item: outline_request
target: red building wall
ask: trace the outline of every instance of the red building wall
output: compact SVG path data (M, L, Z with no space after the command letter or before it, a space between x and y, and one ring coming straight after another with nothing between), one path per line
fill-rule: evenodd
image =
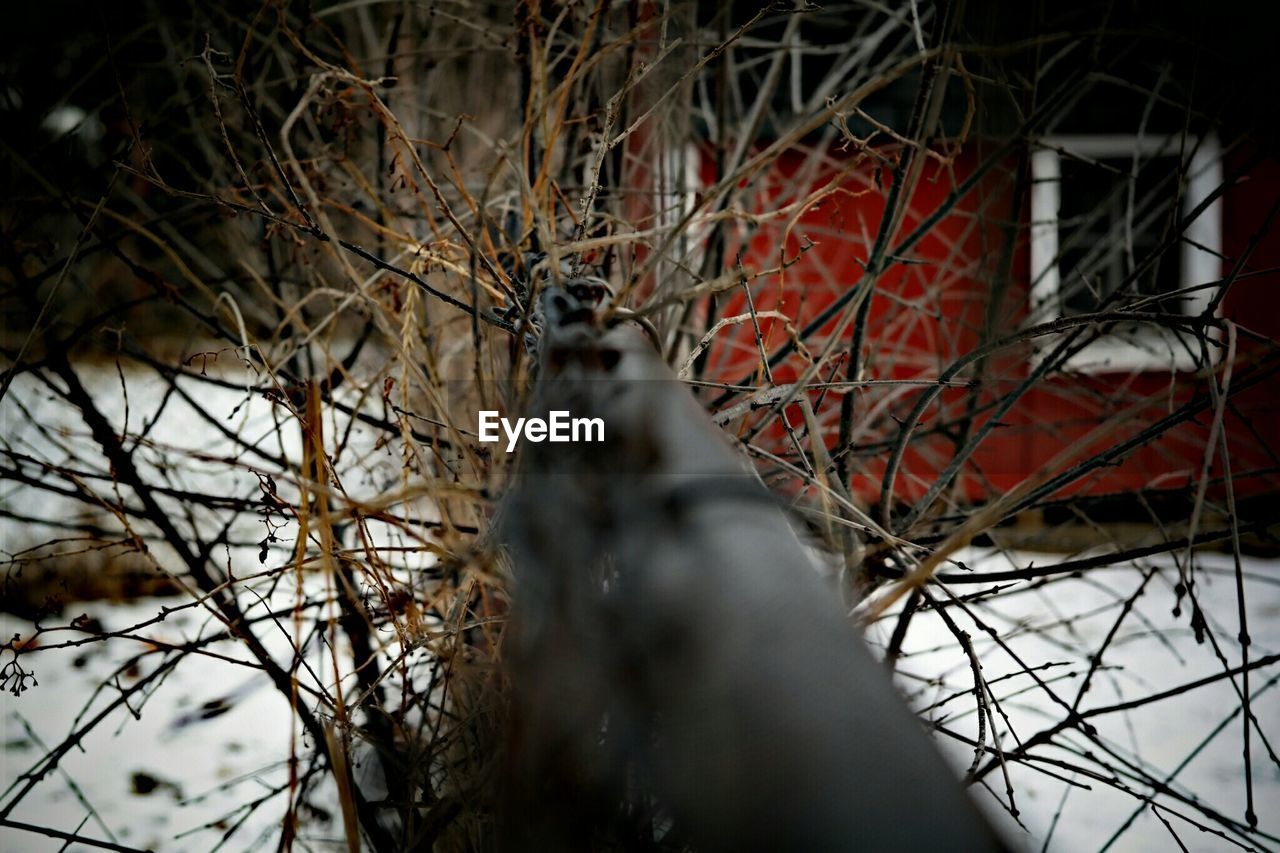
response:
M946 388L923 413L892 489L893 501L918 501L956 454L957 442L985 424L992 410L1027 378L1033 363L1032 346L1047 346L1058 339L1010 340L1027 325L1029 205L1014 198L1018 163L1014 156L999 161L949 207L954 191L972 177L988 153L975 144L951 157L930 156L911 195L898 242L943 208L947 210L899 260L878 278L866 326L862 379L873 382L854 391L854 443L868 449L849 463L852 491L870 503L879 499L885 464L902 422L927 388L901 381L936 380L948 367L987 341L1008 341L980 365L958 374L961 381L980 379L975 387ZM740 256L742 271L752 278L755 309L782 311L801 329L860 280L884 213L896 152L884 149L869 153L830 152L825 159L797 151L783 156L744 207L757 214L782 210L784 215L740 222L730 232L726 269ZM1207 379L1186 373L1148 372L1058 374L1038 384L1002 415L947 493L971 501L988 499L1053 466L1056 472L1138 435L1207 387ZM1182 423L1060 491L1100 493L1189 486L1200 478L1212 411ZM1247 275L1234 282L1223 303L1222 316L1240 325L1236 379L1247 375L1246 364L1280 338L1280 240L1268 235L1253 241ZM1273 449L1280 438L1280 418L1271 384L1263 382L1232 397L1224 421L1237 495L1275 491ZM1240 258L1280 197L1280 165L1269 162L1252 169L1224 195L1224 274ZM762 374L753 325L746 323L722 331L708 359L708 375L727 382ZM828 449L838 446L839 393L810 392ZM784 322L760 321L767 352L773 352L788 339ZM791 382L809 363L795 353L773 371L775 383ZM721 299L718 317L747 313L746 296L739 290ZM818 380L845 379L845 365L824 368ZM819 349L838 323L833 319L813 338ZM1228 177L1241 165L1243 153L1233 153L1225 166ZM793 426L804 423L798 406L787 414ZM1129 415L1101 432L1099 426L1126 410ZM1210 477L1222 477L1222 461L1215 458ZM846 353L849 333L833 345ZM707 157L704 179L717 178ZM1135 410L1130 407L1149 396L1156 400ZM745 432L751 416L735 422Z

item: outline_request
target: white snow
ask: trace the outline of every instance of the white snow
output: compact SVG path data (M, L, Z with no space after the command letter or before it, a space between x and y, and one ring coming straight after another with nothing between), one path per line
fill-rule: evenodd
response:
M1079 706L1079 711L1140 699L1224 672L1210 643L1196 644L1185 599L1181 618L1172 616L1178 572L1170 557L1090 571L1082 578L1062 578L1038 590L1026 583L971 608L980 620L994 628L1029 668L1062 663L1036 673L1068 706L1074 702L1093 653L1111 630L1122 604L1141 584L1141 567L1159 567L1103 656L1103 666ZM1089 718L1104 744L1162 782L1233 712L1237 714L1176 776L1173 787L1244 823L1246 793L1240 703L1230 681L1223 679L1180 695L1123 713ZM1037 851L1049 837L1048 850L1099 850L1136 810L1135 822L1109 849L1116 851L1176 850L1178 846L1158 818L1131 794L1043 763L1039 767L1089 785L1091 790L1078 790L1025 764L1007 765L1026 832L1018 828L988 793L982 797L1012 838ZM900 685L914 693L913 706L922 707L973 687L968 661L941 620L927 614L913 622L900 666ZM1230 667L1240 665L1234 563L1229 554L1196 553L1196 597ZM1280 561L1243 558L1251 660L1280 652ZM1066 712L1025 674L1017 674L991 687L1019 737L1024 740L1062 719ZM1280 835L1280 774L1256 733L1252 735L1253 795L1260 830ZM1275 748L1280 717L1280 664L1251 672L1252 713ZM1024 670L964 614L952 609L953 619L972 636L987 682ZM977 571L998 571L1012 566L1049 565L1064 559L1055 555L1028 553L997 554L971 550L956 557ZM1100 750L1077 730L1069 730L1054 740L1065 749L1037 748L1035 754L1102 769L1079 756ZM974 696L966 694L927 714L973 738L975 731ZM1234 844L1201 831L1167 811L1163 814L1189 850L1238 850ZM967 769L973 757L972 747L940 738L955 767ZM1002 801L1006 799L998 770L985 780ZM1190 807L1161 800L1180 813L1212 825ZM871 636L887 641L894 619L881 622ZM992 585L954 585L956 594L972 594ZM1260 838L1255 845L1267 850L1276 844ZM1057 623L1039 636L1033 630ZM1006 735L1004 748L1015 745Z
M292 732L290 704L254 670L211 656L191 656L126 708L121 706L24 799L9 817L136 847L170 851L212 850L225 829L203 829L284 782ZM1170 558L1096 570L1040 586L1026 583L969 606L1021 655L1036 674L1070 705L1090 660L1148 566L1156 572L1112 641L1080 710L1137 699L1220 673L1224 668L1210 644L1194 642L1185 601L1180 619L1171 614L1178 573ZM1223 679L1165 701L1092 720L1105 745L1163 781L1225 720L1236 714L1178 774L1172 786L1239 821L1245 813L1242 724L1232 680ZM118 640L26 654L21 661L40 681L20 697L0 698L4 736L0 786L11 786L45 751L68 736L83 710L92 715L162 663L166 655L138 640ZM1025 831L1001 817L1010 837L1030 850L1095 851L1137 811L1133 824L1110 849L1123 852L1178 849L1163 823L1130 794L1064 771L1092 790L1079 790L1024 763L1010 763L1009 772ZM256 498L257 470L276 474L283 495L292 500L286 478L212 433L185 401L172 398L137 457L175 488ZM97 457L83 425L28 377L20 377L0 406L7 448L58 464L80 467ZM922 708L973 687L968 661L938 617L922 612L913 623L897 671L914 707ZM950 610L958 625L972 636L988 681L1019 738L1027 739L1065 713L963 611ZM1230 667L1240 664L1236 582L1230 555L1195 555L1198 601ZM1280 561L1249 558L1243 563L1252 660L1280 651ZM395 483L400 459L359 428L339 471L351 490L373 495ZM226 424L256 438L271 431L280 412L259 396L186 384ZM1280 836L1280 773L1257 734L1252 736L1254 806L1263 831ZM141 622L183 601L168 597L127 603L70 604L59 625L83 611L113 631ZM10 511L51 520L95 516L82 505L3 481L0 502ZM225 843L229 851L271 847L287 802L283 793L265 802ZM1280 746L1279 666L1252 671L1253 713L1274 748ZM200 608L186 608L139 632L150 641L173 643L210 635L221 627ZM330 810L332 822L310 814L300 833L303 850L345 849L333 790L326 780L314 801ZM153 378L130 374L128 431L136 433L156 414L164 387ZM114 366L85 368L86 382L123 432L125 408ZM254 543L263 536L262 522L251 518L232 532L239 545L223 555L241 577L262 569ZM1190 850L1230 850L1234 844L1196 829L1177 814L1200 819L1191 808L1164 800L1172 810L1161 812ZM1042 554L998 554L972 549L958 557L977 571L1058 562L1060 557ZM962 694L925 714L968 736L976 732L973 696ZM52 528L0 519L0 548L10 554L50 538ZM1070 729L1035 754L1088 764L1078 753L1099 748ZM13 829L0 829L0 848L9 851L59 850L62 842ZM939 741L961 774L972 760L972 748L940 736ZM268 568L287 562L294 530L286 526L269 552ZM278 660L288 657L287 627L263 632ZM138 669L97 690L119 663L142 651ZM6 614L0 620L3 635L30 634L31 625ZM267 449L297 459L296 429ZM130 780L141 772L162 783L148 793L134 793ZM291 602L292 581L273 592L259 584L266 601ZM872 642L885 643L894 623L891 615L868 633ZM207 650L239 659L244 654L236 643L221 641ZM65 631L41 636L43 646L86 635ZM51 433L42 436L15 403L19 400ZM1006 797L999 770L985 778L997 797ZM995 816L1005 814L989 793L980 792ZM978 593L985 585L954 586L956 594ZM200 511L194 523L210 524L218 514ZM999 719L1004 748L1014 743ZM1256 847L1279 846L1261 838ZM216 460L235 456L233 467Z

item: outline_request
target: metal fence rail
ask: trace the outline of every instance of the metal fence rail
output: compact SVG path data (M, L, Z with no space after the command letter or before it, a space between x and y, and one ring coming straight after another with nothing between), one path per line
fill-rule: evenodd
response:
M825 585L782 511L637 328L625 324L599 331L583 311L547 314L530 417L561 410L605 420L603 443L524 443L515 486L497 524L514 560L517 602L507 653L513 679L516 725L508 840L510 847L585 848L602 841L628 849L771 850L993 850L1002 848L891 683L889 675L857 638L832 589Z

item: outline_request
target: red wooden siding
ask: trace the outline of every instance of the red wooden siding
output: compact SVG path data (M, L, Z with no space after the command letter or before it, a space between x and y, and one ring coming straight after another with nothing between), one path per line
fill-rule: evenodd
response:
M992 169L894 265L879 278L866 329L864 380L936 379L948 366L980 345L989 310L992 340L1007 337L1026 325L1029 266L1027 204L1012 210L1016 163L1012 157ZM730 237L725 267L732 269L737 252L748 277L787 263L786 270L761 275L753 287L756 310L780 310L801 328L860 279L885 208L892 167L873 157L835 152L820 161L800 152L783 155L748 208L755 213L778 210L814 192L813 203L779 217L741 223ZM949 493L978 501L1006 491L1056 458L1059 470L1136 435L1207 386L1191 374L1158 372L1058 375L1022 397L983 441ZM975 429L990 416L983 408L1012 392L1031 370L1031 343L1008 345L986 362L977 398L968 388L947 388L925 412L892 490L895 502L920 498L954 456L956 444L938 428L951 428L976 401ZM1200 477L1212 413L1203 413L1127 455L1124 459L1066 486L1062 493L1098 493L1187 486ZM863 500L878 501L888 448L924 388L883 383L856 391L855 444L870 445L870 452L851 461L851 487ZM1280 437L1280 416L1272 387L1263 383L1233 398L1225 423L1237 495L1274 490L1275 477L1248 473L1273 466L1271 452ZM1223 304L1223 315L1274 341L1280 337L1280 240L1267 235L1254 246L1248 269L1272 271L1237 280ZM1280 166L1269 162L1229 189L1224 199L1224 269L1229 271L1280 196ZM895 244L937 211L954 189L972 176L985 153L971 146L947 162L927 161ZM709 377L734 382L759 369L758 351L750 322L722 331L708 363ZM828 448L837 445L839 395L813 393ZM1151 394L1159 398L1091 442L1085 439L1111 417ZM761 324L770 353L787 339L784 323L765 319ZM795 354L773 372L776 383L792 381L807 363ZM739 291L721 298L719 317L746 313L746 297ZM1264 349L1240 335L1241 353ZM819 379L845 379L843 363L833 376L827 367ZM710 158L705 158L703 179L715 181ZM790 422L800 427L803 415L793 406ZM1015 236L1011 258L1004 255L1010 234ZM1238 162L1235 154L1225 166L1229 176ZM1222 474L1221 461L1215 461L1211 477ZM836 349L848 351L848 332ZM1039 338L1035 346L1048 346L1054 338ZM770 438L782 450L782 433Z

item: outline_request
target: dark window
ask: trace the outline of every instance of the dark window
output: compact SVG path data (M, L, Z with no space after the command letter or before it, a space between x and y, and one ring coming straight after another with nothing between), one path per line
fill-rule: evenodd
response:
M1078 315L1134 302L1134 298L1176 292L1184 283L1180 245L1168 237L1175 233L1179 208L1178 157L1169 156L1145 157L1107 157L1088 160L1062 156L1058 229L1061 314ZM1145 310L1179 313L1185 312L1187 300L1174 296L1146 306Z

